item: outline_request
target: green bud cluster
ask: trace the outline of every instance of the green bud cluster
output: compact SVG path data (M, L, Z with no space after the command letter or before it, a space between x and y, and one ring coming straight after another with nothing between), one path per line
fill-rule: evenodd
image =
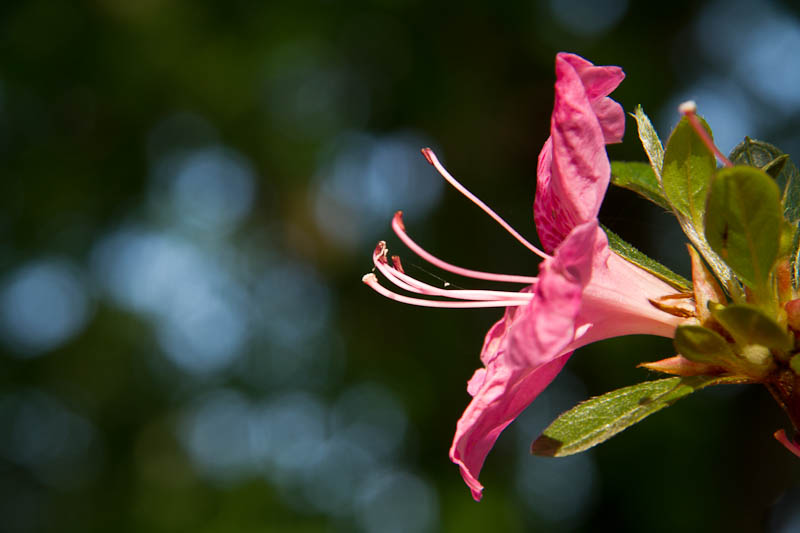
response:
M674 345L679 355L639 366L674 376L640 383L584 401L557 418L532 445L532 453L559 457L586 450L699 389L723 384L756 383L764 385L791 420L796 434L800 434L800 215L800 172L787 155L768 143L745 138L726 159L714 145L710 127L695 112L693 103L680 107L683 115L664 148L650 121L639 106L633 114L649 163L611 162L611 183L635 192L675 215L688 239L693 280L684 279L606 229L609 247L617 254L670 284L676 292L649 301L658 309L683 320L675 330ZM800 440L790 441L781 429L774 436L793 453L800 455ZM725 164L718 168L717 158Z
M746 138L730 154L723 167L718 168L710 128L702 119L691 114L680 120L663 149L646 115L638 107L636 113L639 135L650 160L650 173L640 167L616 162L612 168L612 181L616 184L634 190L655 203L672 211L689 239L693 263L692 290L696 314L676 329L674 344L678 354L693 364L687 372L736 376L744 381L764 384L790 416L796 428L800 425L800 233L800 173L787 154L770 144Z
M797 301L797 264L798 208L800 204L800 174L787 155L768 143L746 139L731 152L730 159L734 166L712 170L702 187L705 197L694 221L702 220L702 232L695 232L698 248L726 290L717 300L705 302L709 313L698 313L701 324L680 326L676 332L675 345L680 354L693 361L715 365L728 372L760 382L770 381L773 375L793 367L787 363L795 356L797 325L800 325ZM706 148L705 159L712 160L714 155ZM668 156L674 132L667 146ZM697 149L702 142L698 139L694 144ZM695 283L705 283L703 279L695 279Z

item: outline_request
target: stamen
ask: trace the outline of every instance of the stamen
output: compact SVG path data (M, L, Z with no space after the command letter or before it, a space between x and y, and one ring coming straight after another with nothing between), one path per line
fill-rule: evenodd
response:
M373 253L373 263L378 270L388 279L394 284L404 290L411 292L422 293L422 292L413 286L404 282L395 275L389 266L386 258L388 250L385 241L379 241Z
M404 269L401 264L400 259L398 256L392 256L392 262L394 266L394 268L400 272L405 273Z
M471 301L454 302L429 300L414 298L397 294L380 285L377 277L374 273L369 273L362 277L362 281L380 294L388 298L399 302L423 307L442 308L477 308L506 307L526 305L528 301L511 300Z
M657 298L648 298L649 302L656 308L662 311L678 317L687 318L696 316L696 306L691 294L686 294L682 293L675 295L668 295Z
M687 118L691 125L703 142L716 156L724 166L729 167L734 166L732 162L718 149L705 129L700 122L696 114L697 108L696 103L690 100L679 105L679 112Z
M800 444L795 441L794 442L789 440L784 430L780 429L774 433L774 437L790 451L799 457L800 457Z
M517 300L527 303L533 298L533 293L528 293L484 290L449 289L442 289L425 283L389 266L386 257L387 250L382 240L376 248L372 258L377 269L391 282L402 289L419 294L434 296L441 296L456 299L481 301L494 300ZM399 260L394 256L395 265L399 264Z
M420 257L443 270L462 276L477 279L492 281L518 283L531 284L536 282L538 278L532 277L515 275L495 274L458 267L437 258L425 250L415 242L407 235L402 219L402 211L397 211L394 216L392 222L392 228L405 245Z
M442 176L446 180L455 188L484 211L497 222L517 240L534 253L546 260L549 256L525 239L504 220L483 202L474 195L462 185L441 165L433 151L429 148L423 148L421 151L429 163L433 165Z

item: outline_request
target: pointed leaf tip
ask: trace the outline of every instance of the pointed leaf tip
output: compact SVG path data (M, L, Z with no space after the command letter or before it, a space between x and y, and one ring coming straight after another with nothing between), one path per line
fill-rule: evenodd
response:
M648 116L645 114L641 105L637 105L633 115L636 120L637 124L638 135L657 179L661 183L661 174L664 156L664 151L662 143Z

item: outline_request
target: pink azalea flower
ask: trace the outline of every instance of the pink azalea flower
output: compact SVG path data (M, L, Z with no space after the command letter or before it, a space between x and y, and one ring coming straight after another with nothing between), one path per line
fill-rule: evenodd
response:
M397 235L414 252L432 264L455 274L483 280L527 284L520 292L437 288L406 275L398 258L389 259L385 243L378 243L372 258L377 270L396 286L417 296L400 295L380 285L375 274L364 275L363 281L388 298L415 305L456 308L506 307L505 315L487 333L481 354L482 365L469 381L467 389L472 399L458 423L450 454L476 500L480 500L483 488L478 479L484 460L501 432L550 384L576 348L602 339L629 334L651 334L670 337L683 319L658 309L649 302L677 292L672 287L609 250L607 238L596 218L610 179L610 167L604 144L620 141L624 130L624 111L609 95L625 76L619 67L598 67L576 55L561 53L556 56L555 102L551 123L551 134L540 153L534 219L545 252L536 248L460 184L442 166L429 148L422 152L448 182L483 209L525 246L544 259L538 277L487 273L458 267L429 254L406 234L399 211L391 223Z

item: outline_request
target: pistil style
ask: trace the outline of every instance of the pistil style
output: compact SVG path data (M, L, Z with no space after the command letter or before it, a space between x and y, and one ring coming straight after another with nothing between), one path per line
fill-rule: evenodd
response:
M702 125L696 114L697 108L696 103L691 100L680 104L679 111L683 116L685 116L691 125L708 149L713 152L723 165L727 167L733 167L733 164L716 146L708 133Z

